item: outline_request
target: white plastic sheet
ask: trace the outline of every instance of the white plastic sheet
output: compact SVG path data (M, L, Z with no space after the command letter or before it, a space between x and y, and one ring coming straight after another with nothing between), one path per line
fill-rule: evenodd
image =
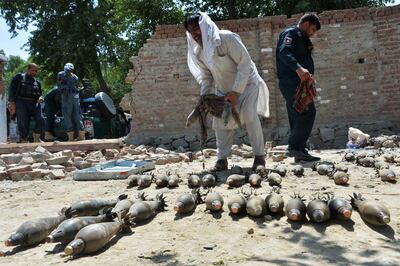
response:
M347 147L351 148L352 147L354 148L363 147L367 145L370 137L370 135L365 133L360 130L356 128L350 127L348 131L348 140Z

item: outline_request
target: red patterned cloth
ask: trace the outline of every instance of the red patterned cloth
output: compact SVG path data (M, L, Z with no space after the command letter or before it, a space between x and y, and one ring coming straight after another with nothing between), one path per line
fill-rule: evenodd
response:
M293 107L297 112L301 113L308 110L308 106L314 99L316 95L315 80L312 78L305 81L301 81L297 88L296 89L295 100L293 106Z

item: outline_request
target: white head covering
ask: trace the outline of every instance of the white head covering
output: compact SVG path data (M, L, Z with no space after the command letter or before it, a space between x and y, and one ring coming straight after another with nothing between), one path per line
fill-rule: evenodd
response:
M74 65L71 63L66 63L64 67L64 71L70 71L74 70Z
M199 20L199 25L201 30L203 47L200 46L192 37L190 33L186 31L187 40L188 44L188 65L190 70L192 74L199 83L201 79L201 74L200 70L198 66L196 54L198 54L200 48L201 50L202 48L205 61L205 64L209 67L213 65L213 57L215 50L221 43L221 39L219 34L219 30L217 26L205 12L199 12L201 16Z
M220 31L217 26L209 17L206 13L199 12L201 16L199 20L199 24L202 35L202 47L193 39L190 33L186 31L188 46L188 66L192 74L198 83L201 85L203 81L200 69L197 55L202 52L203 56L202 60L211 72L216 69L214 59L214 55L217 47L221 45ZM269 91L267 86L264 81L259 75L253 62L249 59L248 63L251 67L251 72L246 69L238 70L237 74L239 77L246 76L246 80L251 80L251 84L257 84L258 91L252 90L247 90L241 94L239 101L239 105L242 105L239 110L241 115L247 114L250 118L257 117L257 113L265 117L269 117ZM249 120L241 118L242 121ZM253 108L255 104L258 108ZM238 73L242 71L247 73ZM214 128L218 128L215 125Z

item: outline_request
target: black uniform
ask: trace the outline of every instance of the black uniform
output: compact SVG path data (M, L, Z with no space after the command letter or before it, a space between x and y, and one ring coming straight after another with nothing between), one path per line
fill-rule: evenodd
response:
M9 102L16 102L16 112L18 128L20 137L22 140L26 140L28 136L29 132L29 125L30 119L33 115L36 123L35 133L42 133L44 128L44 120L41 113L41 109L38 100L42 93L41 88L41 84L37 79L26 74L21 74L21 73L14 76L8 89L9 95Z
M279 36L276 52L276 57L277 71L279 82L279 88L286 102L290 127L289 150L296 150L301 151L305 149L307 141L311 133L315 119L316 111L314 103L310 103L307 111L300 113L295 110L293 106L295 98L295 91L300 82L300 79L295 71L300 67L307 69L312 74L314 74L314 63L312 57L312 51L313 47L309 38L303 34L298 27L290 27L282 32Z

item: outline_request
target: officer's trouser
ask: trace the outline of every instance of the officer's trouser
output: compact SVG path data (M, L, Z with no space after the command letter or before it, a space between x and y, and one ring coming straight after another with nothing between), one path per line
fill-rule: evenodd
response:
M29 132L29 127L30 119L32 116L34 117L36 126L34 132L37 133L43 133L44 127L44 120L42 116L41 108L40 104L38 104L36 100L16 99L16 109L17 123L20 137L22 140L26 140L28 136Z
M316 114L316 110L314 102L310 103L307 111L300 113L296 111L293 107L295 96L296 85L290 85L284 84L280 81L279 86L282 94L286 102L286 106L288 114L289 123L290 129L290 134L288 142L290 150L301 150L306 147L306 143L311 133L315 119Z
M246 128L251 146L252 146L254 155L259 156L264 156L264 142L263 133L260 121L258 117L250 122L245 122ZM215 129L217 149L217 153L218 159L225 159L231 155L231 148L233 144L234 130Z
M62 116L63 114L65 124L65 128L66 132L78 131L83 130L82 116L80 107L79 98L79 94L73 93L69 92L71 93L62 93L61 96Z

